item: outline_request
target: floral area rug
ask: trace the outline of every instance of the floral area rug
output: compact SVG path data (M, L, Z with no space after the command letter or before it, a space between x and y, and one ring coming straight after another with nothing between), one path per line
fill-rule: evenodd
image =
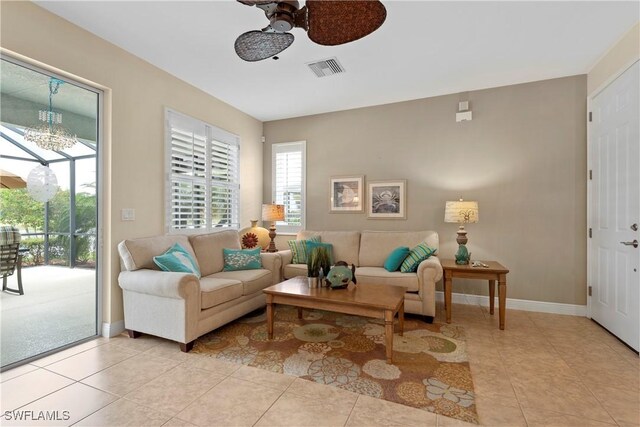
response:
M385 333L383 320L367 318L317 310L304 310L303 319L298 319L295 307L278 305L275 312L274 340L267 340L266 314L242 318L197 339L192 351L227 361L294 376L358 393L418 408L473 423L478 423L473 384L466 351L464 330L459 326L444 324L428 324L420 320L405 318L404 336L394 335L393 365L386 363L384 340Z

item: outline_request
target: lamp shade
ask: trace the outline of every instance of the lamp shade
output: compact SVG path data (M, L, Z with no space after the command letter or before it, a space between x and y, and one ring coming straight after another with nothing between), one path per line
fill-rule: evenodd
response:
M272 222L277 221L283 221L285 218L284 205L270 204L262 204L262 221L270 221Z
M445 208L445 216L444 221L448 223L477 223L479 219L478 212L478 203L475 201L464 201L461 199L458 201L447 201Z

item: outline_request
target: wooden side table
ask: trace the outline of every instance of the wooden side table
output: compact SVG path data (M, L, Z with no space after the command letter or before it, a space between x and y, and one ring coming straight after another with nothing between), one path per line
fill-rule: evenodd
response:
M459 278L488 280L489 286L490 310L490 314L494 315L495 282L498 281L499 306L499 326L501 330L505 329L506 288L506 276L509 271L506 267L495 261L484 261L490 267L472 267L471 264L465 265L457 265L453 259L443 259L441 262L444 273L444 285L445 301L446 319L447 323L451 323L451 318L452 306L451 302L452 290L452 278Z

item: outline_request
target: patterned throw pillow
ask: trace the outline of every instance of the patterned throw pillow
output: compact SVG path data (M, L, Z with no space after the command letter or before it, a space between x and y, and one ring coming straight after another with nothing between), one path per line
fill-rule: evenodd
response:
M393 250L387 258L384 264L384 267L387 271L392 272L398 271L401 265L407 256L410 252L409 247L403 246L397 248Z
M153 261L161 270L169 272L180 272L191 273L200 278L201 274L196 262L191 255L183 246L178 243L176 243L162 255L153 257Z
M436 252L436 249L429 247L424 241L413 248L404 260L399 270L404 273L412 272L416 272L419 264L428 258Z
M287 242L291 250L293 258L292 260L292 264L306 264L308 255L306 243L310 241L315 242L320 242L320 236L315 236L305 240L291 240Z
M325 243L310 241L308 241L306 245L307 254L310 255L316 247L317 248L322 247L326 248L329 255L330 263L332 265L334 264L333 255L333 245L329 243Z
M258 269L262 268L261 258L260 256L261 248L258 248L252 249L223 249L224 263L223 271L232 271L245 270Z

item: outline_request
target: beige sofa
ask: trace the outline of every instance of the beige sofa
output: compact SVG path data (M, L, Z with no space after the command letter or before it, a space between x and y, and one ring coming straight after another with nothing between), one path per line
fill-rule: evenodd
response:
M384 284L404 286L408 289L405 295L405 312L424 315L428 322L432 322L435 315L435 283L442 278L442 267L437 256L431 256L419 265L416 273L387 272L383 266L386 259L392 250L400 246L406 246L410 248L424 241L429 246L435 249L439 249L439 238L437 232L433 231L399 232L375 231L315 231L303 230L297 234L296 239L304 240L314 236L319 236L322 242L333 244L333 261L344 261L357 266L356 273L357 285L365 286L375 284ZM307 276L307 268L305 264L292 264L292 255L290 250L279 251L282 258L283 268L283 275L285 279L301 275Z
M123 291L125 327L133 338L145 333L177 341L184 352L190 350L196 338L266 304L266 298L261 290L280 281L281 259L279 253L261 253L263 269L236 271L223 271L223 248L241 249L238 231L227 231L188 236L182 235L173 235L126 240L118 245L122 270L119 276L119 284ZM162 254L175 243L179 243L195 257L202 275L200 280L193 274L160 271L153 261L153 257Z

